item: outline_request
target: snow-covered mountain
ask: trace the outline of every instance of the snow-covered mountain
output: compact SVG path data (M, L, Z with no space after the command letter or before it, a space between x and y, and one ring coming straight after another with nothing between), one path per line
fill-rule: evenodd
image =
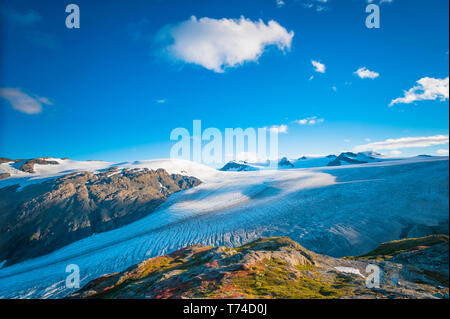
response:
M164 169L170 174L178 174L188 176L193 176L202 180L207 179L218 172L214 169L194 162L177 159L164 159L137 161L114 163L102 161L77 161L65 158L64 159L47 157L27 160L12 160L3 158L0 162L0 180L0 188L12 185L18 184L22 187L35 183L39 183L47 179L59 177L78 172L100 172L112 169L117 169L121 171L124 169L142 169L146 168L150 170Z
M27 192L31 184L76 171L89 170L94 173L114 166L121 170L128 167L163 168L183 175L194 176L203 181L200 185L173 194L153 213L132 223L113 230L96 234L63 247L46 255L9 266L0 269L0 297L62 297L74 292L65 286L66 266L73 263L80 267L81 285L103 274L121 271L147 258L162 255L193 244L238 246L262 237L288 236L310 250L336 257L366 253L381 243L405 237L416 237L436 233L448 233L449 157L418 157L392 161L380 158L366 164L331 166L324 165L305 169L289 169L258 171L223 172L189 162L168 160L111 164L103 162L79 163L77 169L68 165L63 169L56 167L67 164L66 160L54 159L60 164L48 165L34 164L34 173L16 172L21 169L12 162L0 163L13 174L0 182L0 190L14 182L22 186L17 192ZM346 154L346 158L357 160L363 157ZM308 159L300 160L302 164L308 163Z
M403 158L397 158L387 157L375 152L359 152L361 153L344 152L337 156L336 155L320 156L305 156L295 159L288 159L286 156L280 159L277 164L279 169L305 168L348 165L372 163L386 161L399 160ZM256 163L252 163L244 161L231 161L221 168L222 171L251 171L273 169L269 166L269 162Z
M41 158L22 160L13 160L1 158L0 171L0 222L0 261L6 259L5 266L43 255L76 241L94 234L118 228L149 215L172 194L198 185L203 181L191 175L201 176L203 178L216 174L215 170L187 161L172 160L140 161L116 164L98 161L75 161L67 159Z

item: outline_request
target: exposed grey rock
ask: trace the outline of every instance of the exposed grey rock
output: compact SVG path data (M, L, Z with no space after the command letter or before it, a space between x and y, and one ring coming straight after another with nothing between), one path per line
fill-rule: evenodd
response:
M48 160L48 157L44 157L42 158L30 159L25 161L25 162L20 168L21 171L29 173L35 173L34 169L34 165L36 164L45 165L56 165L60 164L56 161Z
M147 169L129 169L119 170L114 168L97 174L89 172L75 173L40 183L27 186L18 192L18 185L11 186L0 189L0 260L7 260L7 266L29 258L43 255L68 244L96 233L114 229L137 220L153 212L172 193L193 187L201 183L199 179L175 174L169 175L163 168L155 171Z
M8 158L0 157L0 164L5 163L12 162L13 160Z
M8 178L11 176L10 173L0 173L0 180Z

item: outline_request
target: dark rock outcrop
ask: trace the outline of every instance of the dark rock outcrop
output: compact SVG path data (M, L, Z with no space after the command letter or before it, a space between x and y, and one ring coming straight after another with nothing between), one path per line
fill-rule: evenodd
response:
M247 164L247 162L242 162L230 161L219 170L222 171L249 171L256 170Z
M294 164L285 157L281 159L278 164L280 168L281 167L287 167L294 168Z
M0 180L5 179L10 177L12 175L9 173L0 173Z
M357 160L353 158L351 157L357 157L357 154L350 152L345 152L347 153L342 153L335 159L328 164L328 166L341 166L342 164L342 162L349 164L364 164L368 162L366 161Z
M26 160L25 161L20 168L21 171L29 173L35 173L34 169L34 165L36 164L43 165L56 165L60 164L56 161L50 160L48 160L48 157L44 157L42 158L38 158Z
M13 162L13 160L8 158L0 157L0 164L4 163Z
M27 186L20 190L18 185L10 186L0 189L0 261L7 260L8 265L45 254L68 244L96 233L114 229L137 220L151 213L173 193L199 185L201 181L194 177L189 177L176 174L169 175L164 169L153 170L145 169L120 170L114 168L100 173L83 172L75 173L58 178Z

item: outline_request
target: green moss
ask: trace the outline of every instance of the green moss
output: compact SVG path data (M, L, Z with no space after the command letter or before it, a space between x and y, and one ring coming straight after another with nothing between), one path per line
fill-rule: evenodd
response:
M387 259L391 257L404 252L411 251L419 250L421 246L423 247L427 247L442 243L449 243L449 235L432 235L427 237L405 239L384 243L379 246L375 249L366 254L360 256L354 257L345 257L351 259Z
M267 251L275 251L284 246L291 244L292 242L289 238L285 237L273 237L271 238L262 238L245 245L244 245L234 249L239 252L244 252L248 250L259 250L259 249Z
M137 276L133 278L137 279L142 278L143 278L154 272L159 272L176 266L172 264L173 259L165 256L162 256L160 257L153 258L148 260L139 267Z
M280 260L276 259L269 260L265 259L261 265L257 265L246 273L239 274L230 278L229 283L235 290L251 298L270 298L293 299L313 299L336 298L342 297L348 293L348 287L343 281L336 282L336 278L326 279L321 276L315 270L314 266L298 266L299 273L297 278L289 277L289 271L287 265Z

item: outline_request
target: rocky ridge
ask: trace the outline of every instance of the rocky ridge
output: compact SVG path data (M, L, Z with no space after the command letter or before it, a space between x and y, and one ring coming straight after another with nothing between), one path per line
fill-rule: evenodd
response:
M0 261L5 260L7 266L30 258L39 256L96 233L102 232L117 228L146 216L152 212L173 193L193 187L202 183L198 178L175 174L168 174L164 169L153 170L145 169L125 169L112 168L99 172L79 172L48 180L19 189L19 185L13 185L0 189ZM34 164L42 163L39 159L24 163L26 170L32 170Z
M381 298L448 298L448 236L440 235L411 240L411 239L384 244L381 248L363 257L334 258L314 253L288 238L265 238L237 248L198 246L191 246L174 252L168 255L148 259L122 272L105 275L90 282L69 298L248 298L319 299L362 298L366 299ZM375 265L383 270L379 286L371 288L366 285L367 265Z

